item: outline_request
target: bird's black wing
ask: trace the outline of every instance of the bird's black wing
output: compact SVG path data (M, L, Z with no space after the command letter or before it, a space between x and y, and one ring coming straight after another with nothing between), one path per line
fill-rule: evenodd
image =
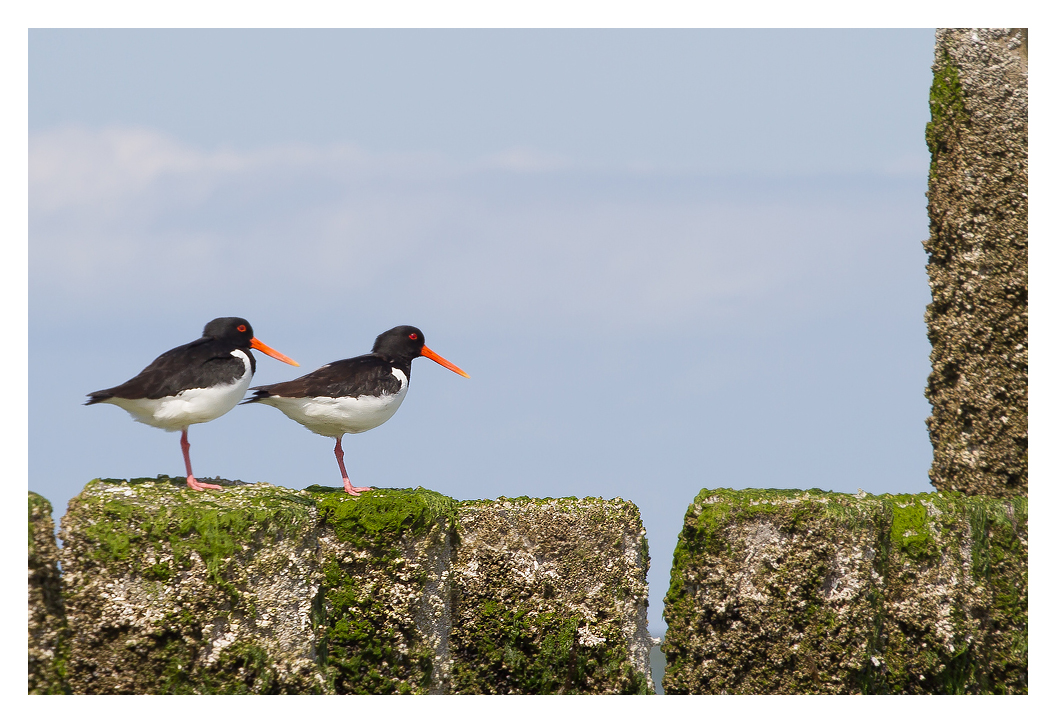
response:
M368 354L327 364L308 374L291 381L254 387L254 397L246 401L253 402L272 396L292 398L332 397L358 397L364 395L394 394L400 391L403 382L393 374L394 364L372 354ZM405 369L404 375L410 380L410 369Z
M101 402L113 397L129 399L157 399L178 394L182 390L208 387L225 384L232 384L246 372L244 362L232 354L235 346L213 339L203 338L163 353L135 377L116 387L89 393L89 400L86 404ZM249 351L245 351L251 362L251 373L255 367L253 356Z

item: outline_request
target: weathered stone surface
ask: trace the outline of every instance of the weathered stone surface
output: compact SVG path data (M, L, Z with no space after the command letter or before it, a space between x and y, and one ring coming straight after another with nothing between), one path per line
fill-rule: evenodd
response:
M1028 354L1028 74L1026 29L943 29L937 30L933 86L929 97L932 117L925 134L932 157L928 189L930 234L925 242L932 299L925 316L932 353L926 395L934 409L927 423L934 451L930 477L937 489L1007 497L1027 494Z
M69 692L65 680L68 632L58 567L59 553L55 539L51 504L40 495L29 491L28 499L28 693L33 694L56 694Z
M323 692L326 682L317 662L315 632L320 571L315 502L298 492L264 484L228 486L219 495L190 492L183 478L94 480L71 502L62 523L64 583L72 646L67 678L73 693L274 693Z
M323 627L327 669L335 694L446 693L449 664L447 644L451 619L451 586L449 572L458 502L431 491L381 489L353 498L339 488L310 487L308 491L318 503L321 524L319 537L324 576L325 623Z
M662 647L668 662L664 683L665 693L1027 693L1027 499L997 499L951 493L869 496L805 491L751 490L702 490L688 510L676 550L665 610L668 632Z
M648 655L652 642L646 624L648 553L644 529L636 506L620 499L496 499L461 504L453 574L456 597L453 608L451 690L460 693L654 693Z
M216 493L193 493L177 478L92 481L71 504L63 522L65 584L73 650L67 678L74 693L471 693L489 691L536 693L652 692L646 612L647 543L637 509L632 503L594 499L457 501L427 490L377 489L354 499L339 489L317 487L294 491L262 484L236 484Z

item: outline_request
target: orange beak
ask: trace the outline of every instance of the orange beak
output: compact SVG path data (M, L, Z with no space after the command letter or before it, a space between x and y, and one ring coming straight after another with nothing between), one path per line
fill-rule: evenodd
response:
M255 337L251 339L250 344L251 348L258 350L265 354L285 363L295 366L301 366L297 362L290 358L269 347Z
M458 367L437 354L424 345L421 351L422 355L436 362L442 366L466 378L470 377L468 374Z

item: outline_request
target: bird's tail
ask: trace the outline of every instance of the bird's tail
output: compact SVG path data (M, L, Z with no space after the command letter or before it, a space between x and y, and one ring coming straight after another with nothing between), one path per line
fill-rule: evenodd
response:
M266 387L256 387L251 389L254 395L238 404L248 404L260 401L271 396L270 393Z
M114 397L114 395L108 390L103 390L94 392L88 394L89 400L83 404L88 405L104 402Z

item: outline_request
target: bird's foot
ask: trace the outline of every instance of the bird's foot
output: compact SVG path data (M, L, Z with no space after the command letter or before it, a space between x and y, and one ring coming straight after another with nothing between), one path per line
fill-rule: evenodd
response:
M203 491L209 489L218 490L222 490L222 486L200 482L191 475L187 475L187 484L190 489L197 491Z
M360 493L368 491L373 489L370 487L359 487L353 486L348 480L344 480L344 490L350 495L354 496L358 496Z

